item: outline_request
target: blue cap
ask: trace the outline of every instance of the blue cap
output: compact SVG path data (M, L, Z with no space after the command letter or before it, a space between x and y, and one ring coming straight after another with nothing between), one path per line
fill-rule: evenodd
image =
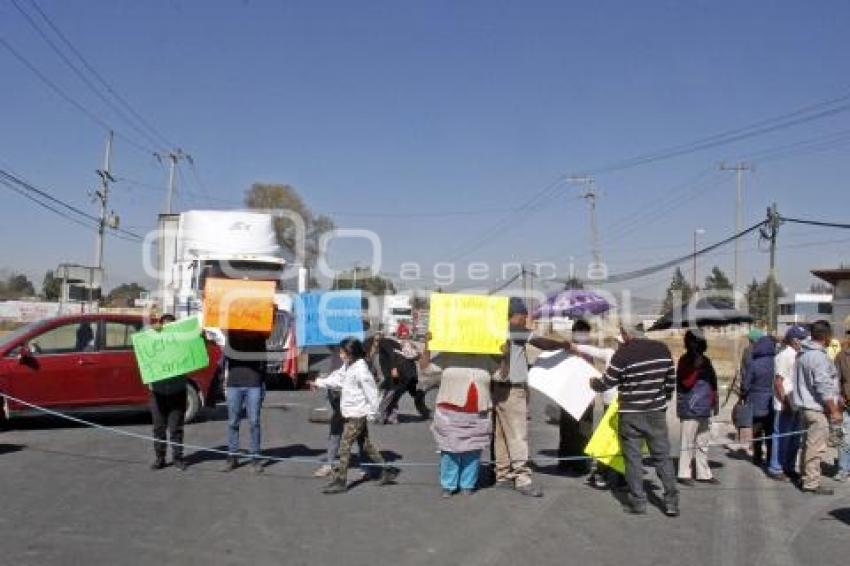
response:
M785 340L793 340L791 339L803 340L807 339L809 335L808 331L804 327L797 325L790 327L786 332L785 336Z
M518 315L527 315L528 311L524 301L518 297L511 297L509 303L509 316Z

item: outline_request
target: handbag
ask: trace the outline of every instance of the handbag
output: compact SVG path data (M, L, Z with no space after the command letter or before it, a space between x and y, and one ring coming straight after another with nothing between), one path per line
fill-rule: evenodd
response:
M753 424L753 407L749 402L743 399L740 399L733 408L732 414L732 418L736 428L750 428Z

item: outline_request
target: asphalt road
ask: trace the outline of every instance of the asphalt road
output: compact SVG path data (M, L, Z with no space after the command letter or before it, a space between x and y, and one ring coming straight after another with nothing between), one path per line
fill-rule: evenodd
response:
M547 492L542 499L527 499L515 493L484 489L472 496L441 500L436 475L434 446L427 423L419 421L405 403L406 419L399 425L372 429L380 449L404 465L423 461L427 466L405 466L397 486L381 487L372 482L358 485L344 495L326 496L319 493L325 481L311 478L312 464L289 462L270 463L260 476L243 467L229 474L220 472L221 456L189 451L189 470L149 471L152 449L144 441L41 418L19 424L15 429L0 434L0 564L247 564L374 565L382 563L467 565L560 564L712 564L783 565L845 562L850 545L850 487L825 480L839 491L832 498L804 495L787 484L773 483L748 462L727 457L725 448L714 449L712 461L722 486L683 489L681 518L668 519L654 506L644 518L625 515L614 495L587 487L581 479L558 475L553 466L541 466L536 476ZM263 413L264 447L274 457L314 458L323 451L327 426L308 422L309 409L322 405L321 393L269 392ZM187 427L186 442L222 448L226 434L223 409L217 410L204 421ZM557 427L545 422L540 398L536 398L530 439L535 454L550 456L557 443ZM150 427L144 415L97 419L100 423L146 434Z

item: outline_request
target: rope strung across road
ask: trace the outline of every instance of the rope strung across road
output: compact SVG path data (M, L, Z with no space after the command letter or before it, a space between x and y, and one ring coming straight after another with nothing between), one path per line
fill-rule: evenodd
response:
M200 452L212 453L227 457L245 457L244 453L203 446L158 439L151 436L137 433L120 428L100 424L89 421L31 403L0 391L0 397L10 400L40 412L104 432L154 443L176 446ZM530 458L526 461L535 463L544 462L565 462L584 461L621 456L621 454L612 454L597 457L583 456L547 457ZM280 457L261 455L260 459L272 462L318 465L329 463L318 458ZM362 462L361 466L383 467L387 466L400 467L438 467L440 462L404 462L394 461L383 463ZM769 435L751 439L749 443L786 437L805 435L806 430L798 430L793 432ZM709 443L704 447L725 447L727 443ZM494 462L482 461L483 464L491 464ZM681 452L689 451L689 448L683 448Z

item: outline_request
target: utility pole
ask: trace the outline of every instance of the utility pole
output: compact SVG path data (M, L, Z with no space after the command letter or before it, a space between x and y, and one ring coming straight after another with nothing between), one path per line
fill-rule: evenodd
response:
M601 258L596 209L596 205L598 194L596 190L595 179L589 176L577 177L579 176L572 176L567 179L568 182L581 184L587 187L586 191L579 197L586 200L589 206L591 238L591 247L593 259L595 266L601 265Z
M192 157L181 149L177 148L176 150L170 152L166 155L162 155L158 153L155 154L158 159L167 158L169 162L169 179L168 186L165 209L165 214L171 214L173 209L173 198L176 187L176 170L179 160L184 159L192 163Z
M694 295L698 290L697 267L697 239L698 235L704 234L706 230L699 228L694 230L693 239L693 262L692 283Z
M100 205L100 213L96 245L95 266L102 271L103 268L104 248L105 232L107 227L117 227L118 220L117 216L112 213L108 213L109 183L115 181L110 172L113 133L111 130L108 135L103 169L96 170L101 180L100 188L95 190L94 196Z
M742 173L746 171L751 171L752 168L750 164L744 162L740 162L733 166L727 166L721 162L720 171L734 171L736 175L736 235L742 231ZM736 238L734 245L734 263L733 290L737 293L740 280L740 239Z
M768 288L767 323L770 332L776 332L777 326L775 309L776 289L775 257L778 229L781 222L775 202L767 211L767 224L762 230L762 237L769 239L770 245L769 273L767 282Z

